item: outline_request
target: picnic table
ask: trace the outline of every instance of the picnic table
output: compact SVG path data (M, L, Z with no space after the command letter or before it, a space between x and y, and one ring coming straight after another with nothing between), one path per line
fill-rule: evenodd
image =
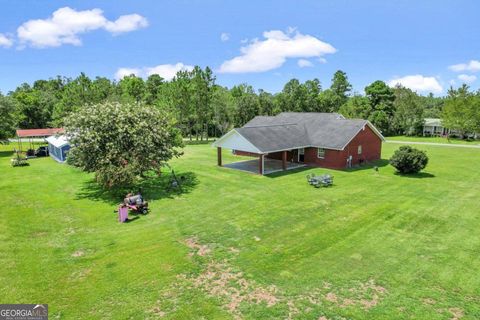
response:
M307 180L309 184L314 186L314 187L318 188L322 186L327 187L333 185L333 176L332 176L329 174L324 174L319 176L315 176L315 174L311 174L313 175L307 175Z

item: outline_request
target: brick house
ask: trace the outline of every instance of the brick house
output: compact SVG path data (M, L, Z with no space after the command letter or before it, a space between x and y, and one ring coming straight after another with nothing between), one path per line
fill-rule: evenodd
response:
M234 154L258 158L258 160L251 160L240 165L225 165L241 170L252 171L253 165L257 173L264 174L304 166L314 166L337 169L345 168L380 159L383 136L368 120L348 119L337 113L300 113L287 112L272 116L257 116L242 127L233 129L215 142L213 146L217 147L218 165L222 167L222 148L231 149Z

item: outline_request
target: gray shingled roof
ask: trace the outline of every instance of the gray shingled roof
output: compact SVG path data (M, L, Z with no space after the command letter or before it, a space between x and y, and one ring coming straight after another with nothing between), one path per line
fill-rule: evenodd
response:
M300 124L287 124L285 125L255 126L256 127L243 127L235 130L238 132L245 138L258 148L260 151L265 152L277 151L302 147L305 147L309 145L308 140L304 126Z
M269 152L299 148L308 146L339 150L344 148L364 126L368 124L367 120L346 119L341 115L337 113L293 113L281 113L276 116L257 116L241 128L234 129L254 145L262 152Z

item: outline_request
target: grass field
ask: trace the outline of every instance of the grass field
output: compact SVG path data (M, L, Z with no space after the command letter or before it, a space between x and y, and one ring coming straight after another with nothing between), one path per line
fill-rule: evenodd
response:
M145 192L150 201L151 213L120 225L113 211L120 200L97 188L91 176L69 166L59 164L48 158L30 160L29 167L10 168L10 153L4 145L0 152L0 303L48 303L51 319L137 319L152 318L177 319L480 319L480 188L480 150L430 146L422 146L431 159L425 172L411 177L396 175L391 167L381 160L378 174L370 168L348 171L309 169L266 177L216 167L216 150L206 145L186 146L184 157L171 162L177 173L187 177L183 191L167 192L168 175L146 187ZM307 184L305 174L329 172L334 175L334 187L316 190ZM382 158L387 159L399 145L385 143ZM233 157L225 153L224 158L231 161Z
M480 145L480 140L467 140L463 139L453 138L448 139L444 137L427 137L407 136L390 136L385 138L388 140L397 140L402 141L421 142L439 143L450 144L459 144L476 145Z

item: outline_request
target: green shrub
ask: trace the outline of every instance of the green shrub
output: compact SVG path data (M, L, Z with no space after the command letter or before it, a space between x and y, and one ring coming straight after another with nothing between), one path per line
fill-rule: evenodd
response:
M389 161L392 166L396 168L398 172L405 174L413 173L417 173L426 167L428 162L428 158L425 152L409 146L401 146L392 156Z

